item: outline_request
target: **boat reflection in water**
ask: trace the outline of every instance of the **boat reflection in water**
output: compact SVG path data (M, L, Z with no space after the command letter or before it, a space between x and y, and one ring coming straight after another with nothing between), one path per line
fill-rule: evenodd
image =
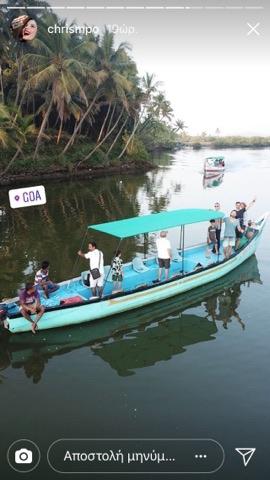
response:
M203 189L216 187L218 186L223 182L224 174L224 173L216 175L211 174L213 175L204 174L203 179Z
M235 318L244 329L244 319L240 318L237 309L240 303L241 291L241 286L253 283L261 283L256 257L253 256L239 267L221 279L168 300L105 320L69 328L48 330L35 336L27 333L23 335L11 335L7 332L1 333L0 354L0 370L4 370L10 366L14 368L23 368L27 377L32 378L34 383L38 383L41 379L46 365L50 359L57 355L61 355L82 347L89 346L93 353L101 358L107 363L121 376L133 375L136 369L153 365L160 361L168 360L175 355L185 352L188 346L201 342L214 340L219 325L227 328L229 323ZM204 317L196 314L185 313L186 308L203 307L206 311Z

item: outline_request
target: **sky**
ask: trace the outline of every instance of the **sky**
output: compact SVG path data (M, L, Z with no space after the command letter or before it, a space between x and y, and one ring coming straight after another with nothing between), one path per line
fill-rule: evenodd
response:
M96 25L101 30L105 25L114 25L118 31L115 42L128 41L132 47L131 54L137 64L141 76L147 72L156 74L156 79L162 82L161 88L171 102L176 118L183 120L188 127L187 132L194 135L204 132L215 135L216 128L220 130L221 135L270 135L269 115L270 107L270 58L269 54L270 26L270 2L255 0L224 1L174 0L117 0L77 1L53 0L51 5L77 7L72 9L56 10L59 16L66 18L68 23L75 19L80 24ZM154 9L155 7L178 7L178 9L168 8ZM248 32L258 24L256 31ZM124 6L131 9L111 8ZM110 8L95 9L94 6ZM140 6L149 7L139 11ZM92 7L80 9L79 6Z

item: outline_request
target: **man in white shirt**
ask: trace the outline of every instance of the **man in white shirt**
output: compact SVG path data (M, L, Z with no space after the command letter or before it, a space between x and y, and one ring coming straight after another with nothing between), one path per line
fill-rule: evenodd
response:
M104 273L104 260L103 253L97 249L97 244L93 241L91 241L88 246L88 252L84 253L78 250L78 255L84 258L89 259L90 275L90 286L93 296L102 296L103 287ZM100 276L97 278L93 278L91 271L96 270L94 269L99 269Z
M170 262L172 254L171 253L171 245L170 241L166 238L167 236L167 232L165 231L161 231L158 239L156 240L157 252L159 268L159 272L158 281L160 281L162 276L162 271L164 267L165 269L165 280L168 280L169 274Z

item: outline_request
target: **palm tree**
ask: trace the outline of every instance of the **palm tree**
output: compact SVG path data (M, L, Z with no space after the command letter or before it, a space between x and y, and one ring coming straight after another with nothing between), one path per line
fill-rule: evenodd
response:
M179 119L177 121L176 119L174 131L176 132L180 131L182 134L184 131L187 127L184 122L185 121L183 121Z
M3 65L7 63L10 52L10 45L9 38L8 23L6 19L6 13L8 13L4 10L0 10L0 30L1 34L0 51L0 95L2 103L5 103L4 84L3 71L4 73ZM4 14L5 11L5 16Z
M128 111L129 107L129 95L137 81L137 71L130 59L126 50L130 47L125 43L121 43L116 50L114 47L114 38L113 33L106 28L100 43L95 53L95 62L97 70L103 73L103 82L101 86L102 93L100 99L101 103L107 103L110 114L110 120L108 110L103 123L95 146L77 165L77 167L84 161L88 160L95 152L109 137L117 127L123 115L124 111ZM106 134L101 138L106 123L109 119ZM111 109L112 103L114 103L114 107Z
M17 115L16 123L14 123L13 115L16 107L7 107L0 103L0 143L4 149L8 149L16 150L8 164L0 174L0 177L3 177L8 171L13 164L16 159L22 152L22 148L27 142L29 137L33 137L36 133L36 129L34 124L32 115Z
M9 147L10 143L11 143L11 139L10 139L7 131L7 127L10 122L10 117L8 109L3 103L0 103L0 144L4 149Z
M149 109L149 113L161 120L172 120L173 110L169 101L168 100L167 101L163 92L158 92L153 98L151 105Z
M126 142L124 147L118 157L119 160L124 154L133 138L146 111L152 96L156 92L160 82L155 81L155 75L147 73L142 79L142 90L138 92L142 106L140 114L136 108L134 110L134 123L132 131Z
M106 28L102 35L71 35L67 33L48 34L48 25L56 24L61 27L65 26L65 21L58 18L50 9L46 1L32 0L31 6L46 6L47 10L36 10L32 12L38 21L38 36L33 42L22 44L16 42L10 34L9 23L15 12L4 7L0 14L0 25L2 41L0 45L0 102L8 107L7 111L1 110L0 125L0 146L11 151L10 167L22 151L29 137L35 138L34 159L38 157L43 138L48 138L48 128L52 129L57 145L68 135L70 136L61 154L65 154L79 137L90 141L89 152L79 163L88 159L100 148L109 156L114 148L121 146L120 158L135 145L138 134L149 124L148 133L154 130L159 122L168 128L172 118L172 109L163 92L158 92L158 84L154 75L147 74L140 80L136 65L129 53L129 46L126 42L115 45L115 35ZM7 0L9 6L17 6L16 0ZM29 5L28 0L24 0L24 5Z
M83 81L89 76L93 79L94 75L90 68L78 59L78 45L73 43L72 38L67 34L61 32L54 35L44 34L44 27L42 39L35 41L36 53L29 53L24 55L23 64L27 66L26 71L30 78L26 81L25 92L32 91L42 95L43 101L36 113L42 115L42 121L39 129L34 156L36 158L45 129L49 121L50 114L55 110L59 119L59 129L57 141L59 142L61 135L64 121L72 115L78 116L80 111L80 104L88 106L87 96L82 85ZM55 14L49 13L44 19L44 26L53 23L60 23ZM64 26L66 21L62 20L60 26Z

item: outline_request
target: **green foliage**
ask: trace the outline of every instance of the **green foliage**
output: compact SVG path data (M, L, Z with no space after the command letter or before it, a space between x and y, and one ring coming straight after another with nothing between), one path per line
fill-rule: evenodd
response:
M213 147L218 148L236 147L245 148L260 148L269 147L270 145L270 137L250 137L230 136L232 137L227 137L215 138L213 142Z
M226 136L222 137L210 136L186 136L184 140L184 145L191 145L195 149L204 147L221 148L261 148L270 147L270 137L263 137L255 136L251 137L235 136Z
M151 151L161 149L172 149L179 146L180 137L179 136L172 127L161 121L154 118L147 118L143 126L139 131L140 139L144 144L147 150Z
M8 0L0 13L1 44L0 49L0 145L5 151L4 155L0 153L0 176L5 174L8 170L12 173L24 170L35 171L65 169L72 172L76 166L107 166L117 158L122 161L143 162L149 159L148 151L158 148L173 148L177 140L176 131L185 129L184 122L176 121L174 128L170 123L174 117L171 105L159 87L154 75L147 73L143 78L139 77L136 64L129 54L130 46L126 43L116 44L114 35L105 27L101 35L91 35L62 33L48 34L48 26L56 24L61 28L65 26L65 20L58 17L44 1L35 0L35 6L47 6L47 10L34 10L33 15L39 26L37 38L31 43L21 43L14 40L8 26L14 13L6 7L13 6L14 0Z
M145 162L150 160L150 156L145 146L145 145L140 138L136 135L135 134L126 150L126 154L125 159L130 162L130 161ZM126 133L123 137L124 144L126 142L128 138L128 137Z

